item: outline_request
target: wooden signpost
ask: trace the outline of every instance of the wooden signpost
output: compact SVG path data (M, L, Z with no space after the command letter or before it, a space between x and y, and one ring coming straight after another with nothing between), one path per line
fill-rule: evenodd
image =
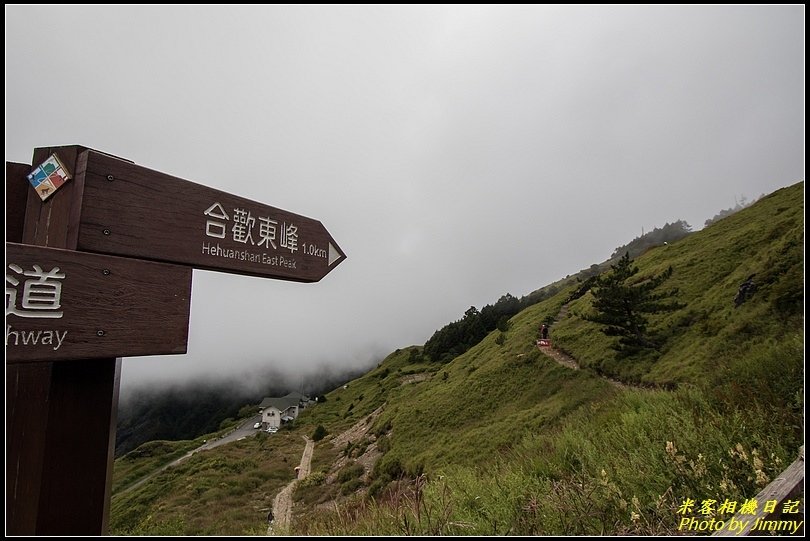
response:
M6 363L34 362L186 353L192 273L191 268L146 261L19 244L6 243Z
M120 255L189 265L196 268L302 282L318 282L346 257L329 233L319 221L161 173L95 151L87 151L80 156L77 166L76 180L84 184L84 195L78 227L78 250Z
M79 146L35 149L33 164L6 164L6 513L8 534L101 535L107 530L115 436L121 357L186 353L192 268L304 282L319 281L345 259L345 254L319 221L137 166L131 162ZM55 163L62 177L46 177Z

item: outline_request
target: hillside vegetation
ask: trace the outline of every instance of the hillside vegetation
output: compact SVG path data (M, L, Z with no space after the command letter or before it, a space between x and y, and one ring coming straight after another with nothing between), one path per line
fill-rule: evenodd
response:
M753 496L793 460L803 440L803 183L774 192L753 205L668 245L650 248L633 262L641 269L632 279L642 281L674 268L666 286L677 288L681 309L649 317L659 348L621 359L600 326L583 318L593 310L588 281L576 277L556 283L553 291L501 323L459 356L429 355L419 345L395 351L365 375L329 393L296 420L289 443L274 438L239 443L234 457L225 445L211 469L222 472L250 460L242 471L212 479L204 468L205 455L164 473L113 503L112 520L116 533L255 533L262 518L260 510L285 483L290 471L253 482L250 477L278 467L278 455L293 464L303 445L300 435L327 434L316 445L311 475L300 483L291 534L432 534L677 534L678 506L686 499L739 500ZM539 324L550 321L553 344L580 364L580 371L559 364L536 348ZM743 304L734 307L739 286L753 275L756 288ZM240 505L239 514L226 508Z
M370 477L375 498L345 499L343 510L308 514L298 533L361 534L406 533L484 534L667 533L677 529L677 506L685 499L740 499L753 496L794 459L801 442L803 382L803 183L778 191L743 210L673 244L654 248L637 259L640 280L674 267L667 287L678 287L682 309L650 318L664 342L660 350L621 360L597 325L576 316L590 311L590 292L568 303L578 286L574 285L512 317L507 332L497 330L448 365L428 362L415 347L395 353L362 378L327 395L327 402L300 418L299 423L322 424L332 433L385 405L375 424L388 449ZM534 348L539 323L558 316L566 303L565 315L551 327L554 342L586 368L577 372L560 366ZM740 285L752 274L757 287L755 294L737 309L733 301ZM402 384L408 372L430 375L419 383ZM402 477L419 479L405 488L402 482L379 485ZM630 384L622 388L601 375Z
M197 453L178 465L161 472L138 488L127 492L121 491L113 495L110 516L110 533L117 535L215 535L225 533L236 535L265 534L267 527L266 517L276 493L294 478L293 466L298 463L304 444L302 439L285 431L271 437L264 433L223 446ZM125 470L128 463L139 462L142 458L126 455L116 461L115 478L120 476L119 470Z

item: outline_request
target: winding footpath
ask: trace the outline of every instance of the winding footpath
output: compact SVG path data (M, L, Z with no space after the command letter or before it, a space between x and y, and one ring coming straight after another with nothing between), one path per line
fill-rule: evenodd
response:
M276 495L273 504L273 519L268 527L267 535L274 535L277 531L280 535L288 530L292 520L292 510L293 504L292 495L299 481L309 475L314 447L314 441L305 436L302 436L306 442L300 463L297 477Z
M581 368L578 362L572 357L552 345L540 347L538 340L538 350L559 364L569 369L578 370ZM615 387L622 389L634 388L645 389L650 389L646 386L628 384L602 375L598 376L606 380ZM555 322L559 321L568 316L568 302L561 307L559 312L555 318Z
M564 367L574 370L578 370L581 369L575 359L564 353L560 350L552 346L538 346L538 349L543 353Z

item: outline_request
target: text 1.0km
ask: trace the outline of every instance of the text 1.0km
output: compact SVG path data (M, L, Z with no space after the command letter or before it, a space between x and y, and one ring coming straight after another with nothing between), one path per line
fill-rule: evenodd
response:
M307 243L306 242L302 244L302 250L305 255L310 255L322 258L328 258L328 253L325 248L318 248L316 245Z

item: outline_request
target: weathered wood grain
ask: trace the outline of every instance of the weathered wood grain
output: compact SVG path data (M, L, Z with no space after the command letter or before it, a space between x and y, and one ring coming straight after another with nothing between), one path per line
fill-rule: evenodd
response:
M117 257L10 243L6 243L7 263L29 273L36 264L46 273L57 267L64 278L49 280L61 285L61 318L24 317L9 313L6 320L6 348L7 362L43 362L76 359L101 359L114 357L185 353L187 349L192 270L187 267ZM21 308L24 281L35 279L8 269L6 274L18 279L16 304L18 312L35 316L57 310L25 310Z
M302 282L319 281L346 257L335 241L319 221L139 166L93 151L87 151L80 156L78 165L84 190L78 244L80 250L190 265L195 268ZM282 247L284 226L294 225L295 246ZM247 223L238 224L237 215ZM240 227L245 236L240 243ZM206 211L218 204L208 215ZM228 218L216 218L217 213Z
M75 249L78 230L78 214L80 210L84 187L83 176L76 174L77 158L87 148L79 146L65 146L61 147L45 147L35 149L32 162L34 168L46 160L51 154L56 153L73 177L54 194L44 203L32 187L28 190L23 243L58 248Z
M13 535L36 533L36 529L47 432L43 427L47 424L51 383L51 364L6 364L6 533Z
M104 359L97 361L78 360L52 363L51 383L47 429L36 427L46 434L45 456L42 465L42 486L38 504L37 535L70 535L83 536L104 534L107 530L111 489L112 467L120 383L121 359Z

